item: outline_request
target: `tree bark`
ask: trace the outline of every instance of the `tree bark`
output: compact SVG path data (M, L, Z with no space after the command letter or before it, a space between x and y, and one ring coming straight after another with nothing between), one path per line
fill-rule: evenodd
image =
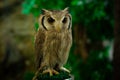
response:
M120 0L115 0L114 5L114 16L115 20L114 33L115 40L114 45L114 64L113 62L114 66L114 80L120 80Z

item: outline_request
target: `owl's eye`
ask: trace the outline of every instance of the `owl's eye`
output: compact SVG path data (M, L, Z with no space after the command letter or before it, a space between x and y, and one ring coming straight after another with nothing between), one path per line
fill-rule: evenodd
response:
M68 22L67 21L67 18L66 17L61 21L64 23Z
M53 18L49 17L48 20L49 23L53 23L55 20Z

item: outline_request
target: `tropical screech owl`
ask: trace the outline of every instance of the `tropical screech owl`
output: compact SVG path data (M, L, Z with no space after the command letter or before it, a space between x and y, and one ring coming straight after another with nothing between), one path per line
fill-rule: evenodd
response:
M63 66L66 62L68 58L69 53L71 45L72 45L72 33L71 28L72 22L72 18L69 12L68 13L68 8L63 9L65 10L49 10L43 9L43 14L40 15L39 20L39 26L40 26L36 34L35 41L35 47L36 57L36 61L37 69L39 69L39 72L44 73L49 73L51 75L60 73L59 72L59 70L66 70Z

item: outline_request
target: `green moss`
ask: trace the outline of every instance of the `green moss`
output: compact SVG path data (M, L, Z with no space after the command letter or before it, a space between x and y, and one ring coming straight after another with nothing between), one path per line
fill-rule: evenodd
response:
M57 75L50 76L49 74L39 74L38 79L39 80L62 80L66 79L71 78L70 74L66 72L62 71Z

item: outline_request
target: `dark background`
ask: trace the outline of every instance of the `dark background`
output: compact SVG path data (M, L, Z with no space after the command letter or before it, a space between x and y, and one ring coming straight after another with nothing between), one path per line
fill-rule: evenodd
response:
M38 20L39 16L41 13L41 9L45 8L46 9L53 9L58 10L66 8L64 7L69 7L69 10L72 16L72 20L73 40L73 44L70 53L68 61L65 67L71 70L71 74L74 75L75 80L120 80L120 60L119 62L120 54L120 1L118 0L65 0L0 0L0 80L31 80L32 75L35 71L34 52L34 36L39 26L38 25Z

